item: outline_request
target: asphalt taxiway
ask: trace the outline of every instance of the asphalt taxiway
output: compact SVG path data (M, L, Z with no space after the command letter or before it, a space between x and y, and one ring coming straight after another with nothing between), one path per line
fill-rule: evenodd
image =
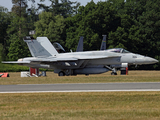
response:
M125 91L160 91L160 82L138 82L136 83L83 83L65 84L31 84L13 85L0 85L0 93L33 93L50 92L108 92Z

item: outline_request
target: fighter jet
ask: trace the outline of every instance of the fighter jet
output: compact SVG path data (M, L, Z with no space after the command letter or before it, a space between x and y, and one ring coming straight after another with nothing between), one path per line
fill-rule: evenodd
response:
M65 76L81 74L89 75L90 74L98 74L103 73L109 71L108 67L106 66L113 65L122 65L127 63L128 64L153 64L158 62L157 60L150 57L148 57L132 53L129 52L123 49L114 50L114 49L109 50L105 51L89 51L81 52L61 53L59 54L48 39L47 37L37 37L37 39L34 39L30 37L25 37L24 40L27 44L31 53L32 57L28 57L22 58L17 61L11 61L1 62L4 63L17 63L17 64L26 66L34 68L42 68L53 69L54 73L58 73L59 76ZM117 51L120 50L122 51Z

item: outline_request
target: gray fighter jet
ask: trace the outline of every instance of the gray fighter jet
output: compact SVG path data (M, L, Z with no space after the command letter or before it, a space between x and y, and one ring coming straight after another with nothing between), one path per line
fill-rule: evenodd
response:
M148 57L132 53L127 51L123 49L113 49L105 51L89 51L81 52L61 53L59 54L57 51L50 42L47 37L37 37L37 39L34 39L30 37L25 37L24 40L26 42L33 57L28 57L19 59L18 61L14 61L2 62L3 63L17 63L17 64L26 66L34 68L42 68L53 69L56 74L57 72L59 76L83 74L87 75L92 74L98 74L103 73L109 71L108 67L106 66L113 65L134 64L151 64L159 62L157 60L150 57Z

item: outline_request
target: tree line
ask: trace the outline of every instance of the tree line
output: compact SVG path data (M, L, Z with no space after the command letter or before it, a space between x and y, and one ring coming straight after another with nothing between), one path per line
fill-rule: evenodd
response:
M99 50L101 43L102 39L102 35L107 35L107 40L106 44L108 49L111 48L123 48L134 53L137 53L155 58L160 60L160 1L156 0L107 0L109 1L95 3L91 0L86 6L82 6L77 2L72 2L69 0L48 0L52 3L47 6L43 3L46 0L41 0L37 8L33 4L30 8L28 5L28 1L35 3L35 0L16 0L12 0L13 6L10 13L5 7L0 7L0 43L3 47L2 53L3 53L1 58L4 60L16 60L23 57L30 56L30 54L27 45L23 41L23 37L28 35L30 30L36 30L35 38L39 36L44 36L48 37L51 42L59 42L68 52L71 48L74 52L78 44L79 39L80 35L84 37L84 51L91 50ZM148 68L142 67L145 69L160 69L160 64L156 64L151 66L147 66Z

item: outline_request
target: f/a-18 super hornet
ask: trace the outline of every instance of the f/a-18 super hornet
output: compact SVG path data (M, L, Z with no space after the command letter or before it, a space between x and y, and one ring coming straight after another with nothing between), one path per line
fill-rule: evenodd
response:
M132 53L129 52L123 49L120 53L118 52L113 52L112 50L102 51L89 51L81 52L61 53L59 54L48 39L47 37L37 37L37 39L34 39L30 37L25 37L24 40L27 44L31 53L32 57L28 57L22 58L17 61L8 61L2 63L17 63L17 64L26 66L34 68L42 68L53 69L56 74L57 72L59 76L83 74L87 75L92 74L98 74L103 73L109 71L108 67L106 66L113 65L118 65L127 63L128 64L151 64L159 62L157 60L150 57L148 57Z

